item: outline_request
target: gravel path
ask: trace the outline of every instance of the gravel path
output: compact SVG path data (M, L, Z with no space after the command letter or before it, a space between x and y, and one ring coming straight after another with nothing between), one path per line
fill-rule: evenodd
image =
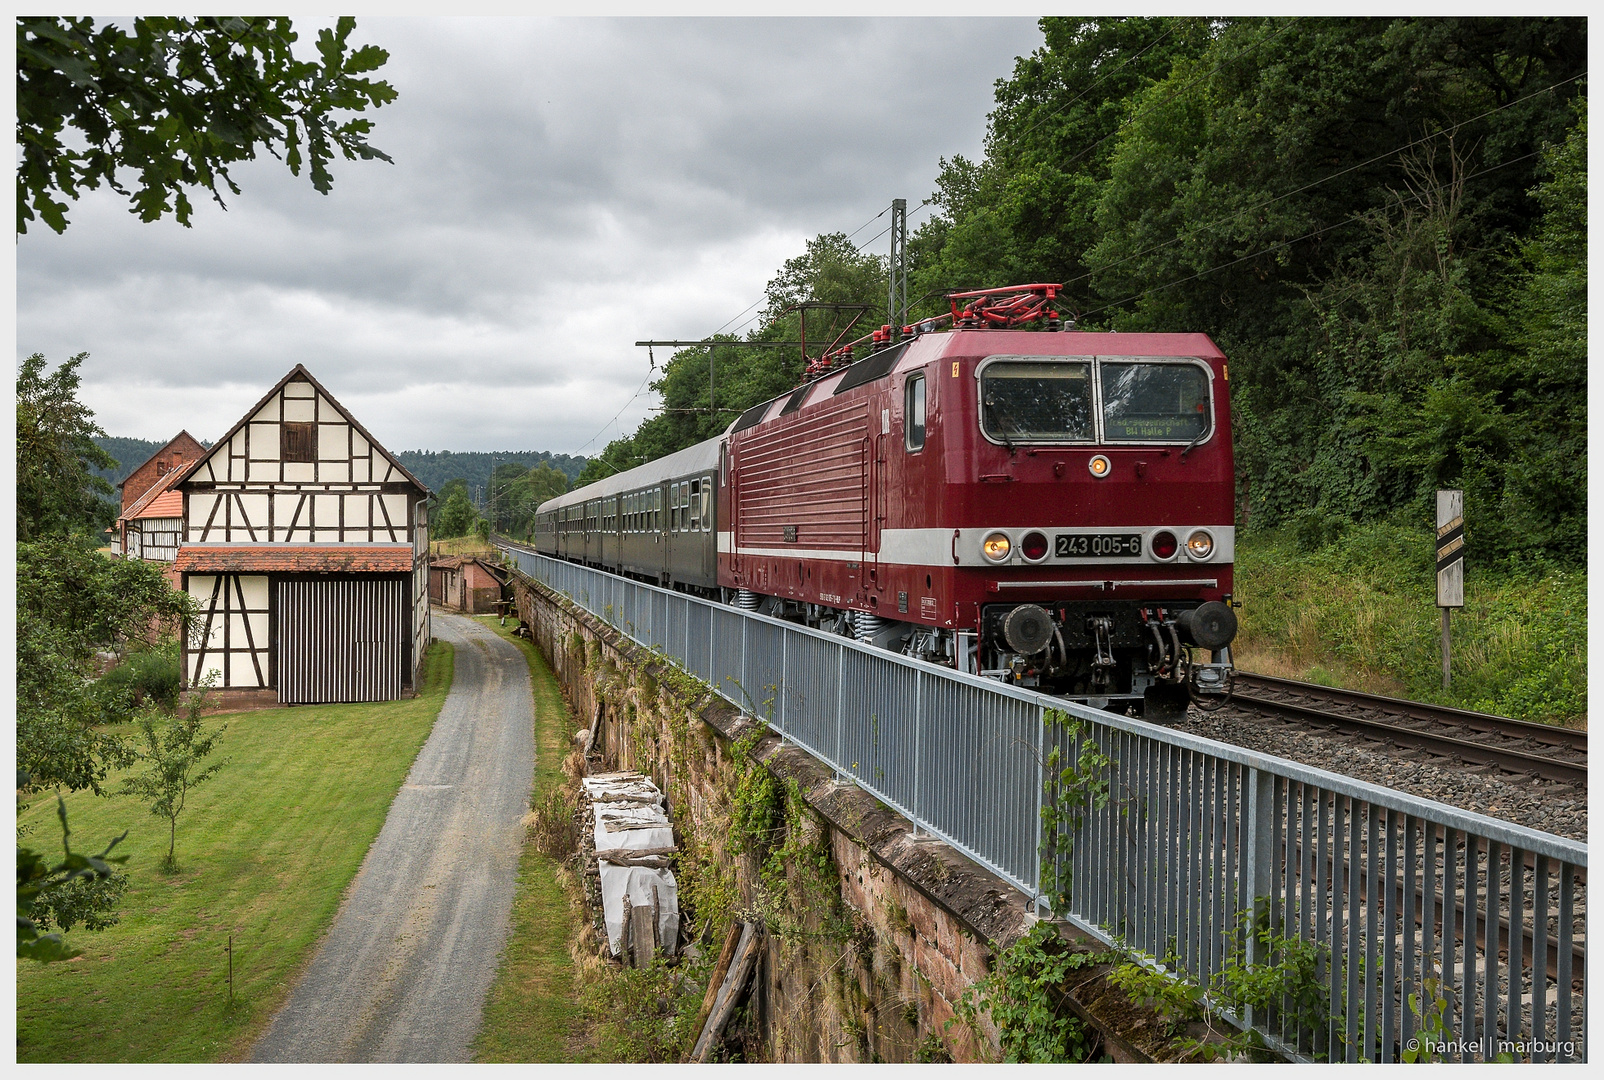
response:
M256 1062L467 1062L508 928L534 759L532 695L525 660L517 648L471 620L434 612L435 635L456 647L453 685L435 725L314 960L253 1052Z

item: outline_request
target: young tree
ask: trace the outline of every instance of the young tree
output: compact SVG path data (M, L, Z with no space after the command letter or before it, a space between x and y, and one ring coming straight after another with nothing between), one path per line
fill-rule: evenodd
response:
M306 163L315 189L326 194L333 183L327 166L337 149L347 159L392 159L365 141L373 122L364 118L337 119L335 114L381 107L397 97L389 83L358 77L385 64L389 54L379 47L348 48L355 20L346 16L317 36L318 61L298 59L291 48L298 39L288 18L135 18L131 29L85 17L46 16L17 19L17 232L37 216L58 233L66 229L66 202L103 183L128 198L141 221L155 221L171 212L187 228L192 210L185 188L202 187L222 206L220 183L238 195L228 167L256 157L259 148L283 160L297 177ZM130 192L118 178L120 167L138 173L138 186Z
M479 516L466 494L465 485L454 489L449 483L443 491L447 491L440 503L440 507L432 528L433 535L441 540L465 536L472 530Z
M213 730L205 729L200 714L205 696L197 692L182 713L166 715L153 710L146 712L138 722L140 747L136 750L137 759L148 766L144 771L124 779L121 792L147 801L153 815L164 818L170 823L170 850L160 866L168 872L176 872L176 823L186 804L188 792L211 778L227 764L226 759L201 768L201 761L211 754L226 729L226 725Z

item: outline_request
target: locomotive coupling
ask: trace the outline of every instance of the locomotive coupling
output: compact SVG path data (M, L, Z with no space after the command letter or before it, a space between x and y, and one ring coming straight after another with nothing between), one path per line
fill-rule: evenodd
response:
M1237 632L1237 618L1229 606L1219 601L1208 601L1195 608L1180 612L1175 620L1181 639L1187 644L1211 650L1220 649L1230 644Z

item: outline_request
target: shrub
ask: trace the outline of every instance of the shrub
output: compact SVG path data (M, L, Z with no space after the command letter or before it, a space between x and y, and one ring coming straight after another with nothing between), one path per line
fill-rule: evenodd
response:
M179 650L176 641L154 648L143 649L134 652L99 680L98 687L110 720L126 720L136 710L148 704L155 705L169 711L176 707L183 680Z

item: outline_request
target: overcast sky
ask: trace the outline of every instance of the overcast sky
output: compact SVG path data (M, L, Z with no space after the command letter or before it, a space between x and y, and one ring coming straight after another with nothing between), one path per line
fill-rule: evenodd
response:
M293 365L301 361L391 449L534 450L592 454L648 416L646 338L692 338L751 325L737 317L762 297L765 282L815 234L859 229L901 196L913 207L931 193L940 157L979 156L995 82L1041 42L1034 19L392 19L363 17L353 38L391 51L382 73L399 91L398 101L377 111L371 141L396 163L335 161L333 193L325 197L272 159L233 171L241 190L224 211L197 195L193 228L139 222L105 189L75 203L64 236L37 223L17 243L17 352L60 360L85 351L83 396L108 434L163 440L182 430L215 439ZM885 226L882 218L856 235L860 244ZM315 23L297 24L309 44Z

